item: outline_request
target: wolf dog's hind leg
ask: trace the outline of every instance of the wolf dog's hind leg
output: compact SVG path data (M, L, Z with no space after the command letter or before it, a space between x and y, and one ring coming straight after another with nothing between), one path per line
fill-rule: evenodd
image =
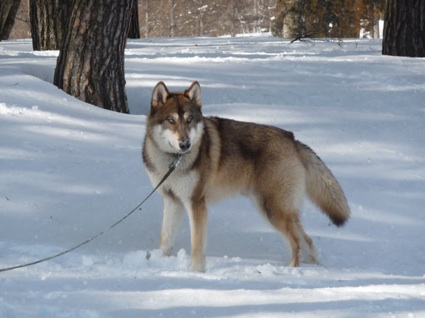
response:
M301 233L303 236L305 243L306 243L309 250L308 253L308 259L304 260L312 264L319 264L318 258L317 257L317 253L314 246L313 241L309 235L305 232L300 222L298 222L297 225L298 225L299 233Z
M260 208L269 221L272 226L288 240L291 247L292 255L291 261L289 265L297 268L300 264L301 240L299 228L298 211L295 207L289 208L292 205L285 205L283 198L278 198L273 195L268 195L266 194L257 196L257 203Z
M160 243L160 248L164 254L167 256L171 255L176 236L184 215L184 207L180 200L176 198L170 194L165 194L164 197L164 201L163 220L161 232Z
M300 264L300 258L301 242L297 226L298 221L298 217L297 212L287 211L280 211L279 215L272 215L269 219L270 223L283 235L286 237L290 244L292 252L292 259L289 266L298 267Z

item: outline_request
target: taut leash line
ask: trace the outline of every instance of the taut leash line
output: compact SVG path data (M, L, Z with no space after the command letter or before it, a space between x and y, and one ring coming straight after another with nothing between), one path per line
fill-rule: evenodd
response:
M0 268L0 272L4 272L31 266L57 258L63 255L71 252L93 241L111 230L126 219L141 207L164 182L176 168L180 162L182 156L183 155L179 153L175 155L173 162L169 166L169 170L160 181L158 184L143 201L132 210L116 222L107 228L103 230L94 236L78 244L73 247L61 252L48 257L44 258L31 262L23 264L5 268Z

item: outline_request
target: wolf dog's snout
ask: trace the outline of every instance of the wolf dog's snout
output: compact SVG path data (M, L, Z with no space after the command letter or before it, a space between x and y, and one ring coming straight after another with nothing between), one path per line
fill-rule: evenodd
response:
M191 143L189 139L184 139L186 140L180 140L179 142L179 146L182 151L187 151L191 147Z

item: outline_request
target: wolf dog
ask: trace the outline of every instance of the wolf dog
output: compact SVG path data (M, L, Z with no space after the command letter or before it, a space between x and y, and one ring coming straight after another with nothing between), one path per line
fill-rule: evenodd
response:
M147 119L146 132L143 148L143 161L153 185L157 185L167 172L176 155L181 156L181 161L175 170L161 186L159 190L163 198L163 219L160 240L160 248L165 255L171 254L178 229L186 210L189 216L191 240L191 262L193 271L204 271L206 259L205 254L207 218L207 205L232 194L242 194L251 198L255 205L275 229L288 240L292 251L290 266L300 266L301 246L307 247L307 256L304 261L318 264L318 260L312 239L306 234L300 222L299 210L305 195L325 213L336 226L343 226L350 216L350 210L343 191L332 173L312 149L294 138L294 133L276 127L216 117L204 117L201 111L201 87L195 80L185 92L170 92L163 82L159 82L153 90L150 112Z

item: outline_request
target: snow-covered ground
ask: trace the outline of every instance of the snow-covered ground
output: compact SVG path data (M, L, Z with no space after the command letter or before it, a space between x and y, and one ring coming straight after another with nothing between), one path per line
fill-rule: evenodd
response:
M260 217L246 198L238 197L210 207L206 273L191 273L189 231L187 219L179 234L174 257L163 257L158 250L162 210L161 198L157 193L138 211L116 228L80 249L48 262L0 274L0 317L365 317L425 317L425 60L382 56L380 40L345 40L341 43L329 42L290 43L262 35L258 37L156 39L130 40L126 54L127 91L132 116L109 112L74 99L52 85L57 52L32 52L30 40L0 42L0 268L33 261L60 252L93 236L119 219L138 204L152 189L142 164L140 155L151 91L157 81L162 80L172 89L181 90L197 79L203 88L204 114L270 124L293 131L297 138L311 146L331 168L343 187L352 210L352 217L344 228L329 227L329 220L308 202L303 209L303 224L315 243L322 264L318 266L304 264L299 268L287 267L289 253L285 243Z

